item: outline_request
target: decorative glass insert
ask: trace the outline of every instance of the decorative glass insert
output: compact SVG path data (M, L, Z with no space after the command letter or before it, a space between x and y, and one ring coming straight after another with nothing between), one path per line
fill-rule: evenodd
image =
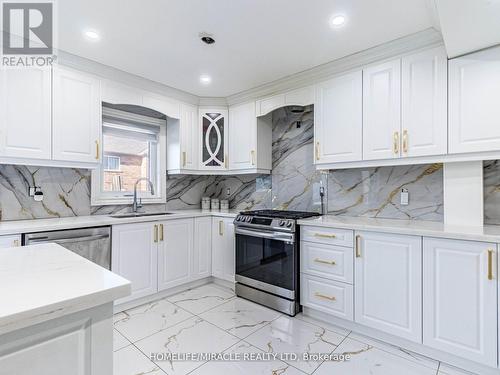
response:
M223 167L225 162L224 136L225 128L225 119L223 114L215 112L211 112L209 113L204 113L202 117L203 144L202 149L202 162L204 166L213 167Z

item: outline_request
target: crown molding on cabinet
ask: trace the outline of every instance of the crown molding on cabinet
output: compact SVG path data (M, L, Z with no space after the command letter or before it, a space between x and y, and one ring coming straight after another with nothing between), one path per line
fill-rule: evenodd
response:
M151 92L194 105L198 105L200 99L197 96L169 86L111 67L67 52L59 50L57 53L57 62L65 66L79 70L113 81Z
M341 58L299 73L285 77L281 79L226 97L228 105L232 105L240 103L254 100L282 92L310 85L327 79L337 74L342 73L397 56L427 48L438 46L443 44L442 35L432 27L423 31L385 43L363 51Z
M220 97L199 97L199 100L198 105L201 107L227 107L228 105L226 98Z

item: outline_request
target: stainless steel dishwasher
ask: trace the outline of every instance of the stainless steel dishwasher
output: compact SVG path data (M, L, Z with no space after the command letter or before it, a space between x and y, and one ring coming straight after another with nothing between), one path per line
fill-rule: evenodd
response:
M107 269L111 269L111 231L109 226L104 227L84 228L44 232L28 233L23 234L23 244L28 245L53 242L51 243L56 243L81 256Z

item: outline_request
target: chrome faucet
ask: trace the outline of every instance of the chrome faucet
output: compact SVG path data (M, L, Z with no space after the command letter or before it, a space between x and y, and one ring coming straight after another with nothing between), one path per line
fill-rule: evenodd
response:
M139 182L143 181L147 181L149 185L150 189L151 195L155 194L154 190L154 186L152 182L147 178L141 178L137 179L134 185L133 203L132 210L135 214L137 212L138 208L142 207L142 203L141 200L139 204L138 205L137 198L137 186Z

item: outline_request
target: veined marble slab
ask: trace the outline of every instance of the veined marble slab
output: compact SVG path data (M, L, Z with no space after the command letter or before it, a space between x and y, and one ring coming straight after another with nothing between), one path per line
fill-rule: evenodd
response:
M130 294L130 282L123 278L97 265L54 243L0 249L0 293L2 300L0 307L0 335L8 332L43 322L76 312L108 303Z

